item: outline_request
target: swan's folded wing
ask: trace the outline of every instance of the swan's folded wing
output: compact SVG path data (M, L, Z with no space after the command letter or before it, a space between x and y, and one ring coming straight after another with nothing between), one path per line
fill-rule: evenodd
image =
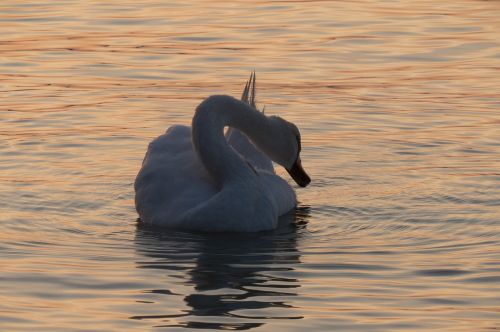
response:
M135 181L136 201L136 208L143 222L168 227L176 227L181 221L181 217L189 210L207 200L216 193L215 187L208 174L199 161L193 149L191 141L191 128L184 126L172 126L165 134L158 137L150 143L140 171Z
M264 170L268 172L274 173L274 169L271 160L266 155L256 148L254 144L250 141L246 135L240 131L234 128L230 128L226 134L227 139L229 144L245 159L256 169Z
M271 197L277 210L279 216L283 215L291 210L296 207L297 203L296 195L293 189L286 180L275 174L264 171L259 171L258 173L261 181L268 193L269 197Z

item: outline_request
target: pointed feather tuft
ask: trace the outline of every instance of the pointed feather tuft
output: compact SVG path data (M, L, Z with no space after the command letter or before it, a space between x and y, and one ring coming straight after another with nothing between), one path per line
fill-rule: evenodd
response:
M246 82L241 98L242 101L250 105L255 108L257 108L256 105L256 77L255 70L253 70L248 81Z

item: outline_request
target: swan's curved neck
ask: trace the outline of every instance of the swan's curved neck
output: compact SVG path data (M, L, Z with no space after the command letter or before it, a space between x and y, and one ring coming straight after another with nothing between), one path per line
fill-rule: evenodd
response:
M203 101L197 108L192 123L192 139L194 146L203 164L218 186L221 187L227 182L237 178L244 178L253 174L253 170L229 145L224 135L224 127L228 126L236 128L242 131L251 139L260 133L265 132L268 124L267 117L260 112L243 102L229 96L219 95L221 96L212 96Z

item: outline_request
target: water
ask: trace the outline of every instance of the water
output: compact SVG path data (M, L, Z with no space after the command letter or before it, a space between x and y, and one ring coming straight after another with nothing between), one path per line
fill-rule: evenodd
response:
M349 1L245 2L184 1L177 3L145 1L3 1L0 5L0 215L0 330L5 331L122 331L208 329L295 331L480 331L500 328L500 26L498 1ZM277 231L259 234L217 235L154 231L137 227L132 185L149 141L174 123L189 124L194 108L204 98L217 92L238 96L253 68L257 71L259 105L299 125L303 138L303 164L314 180L308 188L297 190L301 205L295 216L283 219Z

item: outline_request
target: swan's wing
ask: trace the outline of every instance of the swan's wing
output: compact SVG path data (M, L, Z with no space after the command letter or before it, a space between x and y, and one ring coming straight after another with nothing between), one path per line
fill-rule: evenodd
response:
M274 203L277 209L279 216L285 214L294 208L297 204L296 194L293 189L288 183L288 182L276 174L265 171L258 171L258 173L262 183L267 191L269 196L272 197Z
M212 197L216 192L215 186L208 174L203 167L193 149L191 141L191 128L184 126L172 126L162 135L155 139L150 143L144 159L142 167L138 174L135 182L136 200L136 208L143 222L157 225L175 227L180 221L185 212Z
M226 137L230 145L255 168L274 173L274 169L271 161L266 155L256 148L256 146L249 140L247 136L240 131L234 128L229 128L226 134ZM255 99L256 93L255 72L253 72L246 84L241 97L241 100L253 107L256 108Z
M274 169L271 160L266 155L256 148L254 144L249 140L247 136L240 131L231 127L226 134L228 142L240 155L256 169L264 170L269 172L274 173Z

